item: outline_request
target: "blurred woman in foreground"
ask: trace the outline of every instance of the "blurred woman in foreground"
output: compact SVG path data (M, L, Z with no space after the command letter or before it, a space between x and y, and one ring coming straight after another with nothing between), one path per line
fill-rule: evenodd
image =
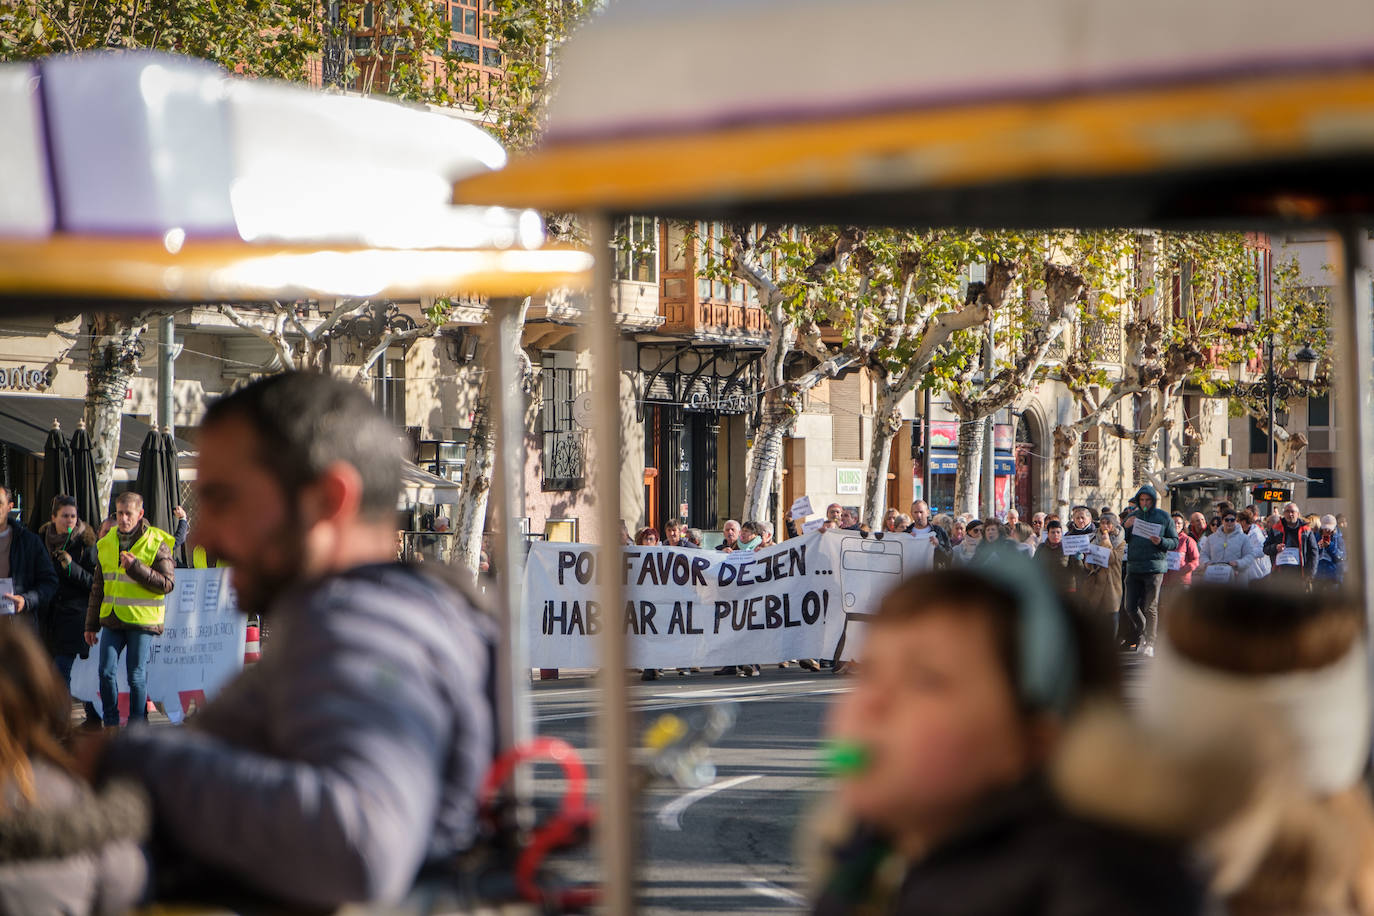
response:
M1114 695L1110 648L1058 600L1040 569L1011 550L983 571L953 570L918 575L887 596L871 624L853 690L832 710L833 766L844 779L837 792L838 815L830 820L816 914L1094 914L1186 916L1200 911L1204 889L1188 866L1186 836L1128 828L1066 806L1049 775L1061 734L1085 697ZM1157 785L1123 785L1115 791L1151 793Z

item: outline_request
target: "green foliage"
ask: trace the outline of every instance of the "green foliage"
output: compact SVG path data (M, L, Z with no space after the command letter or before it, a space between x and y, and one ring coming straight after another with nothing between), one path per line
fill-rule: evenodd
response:
M216 61L250 76L305 80L311 58L321 47L323 21L319 5L313 0L180 0L173 2L129 2L125 0L88 0L84 2L22 1L0 8L0 58L7 60L32 59L52 54L111 48L147 48L181 53Z

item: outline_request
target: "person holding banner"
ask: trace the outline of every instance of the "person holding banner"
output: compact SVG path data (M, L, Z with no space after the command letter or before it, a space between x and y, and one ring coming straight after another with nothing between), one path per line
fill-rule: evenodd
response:
M1117 538L1117 517L1111 514L1104 514L1099 518L1088 548L1084 555L1084 570L1079 582L1077 597L1078 602L1094 619L1110 621L1120 610L1123 594L1122 564L1126 551L1126 542Z
M125 491L116 498L116 526L97 542L98 565L91 587L85 626L85 640L90 647L99 644L100 695L105 729L117 729L120 724L117 672L120 653L124 654L129 690L128 723L147 722L146 671L155 638L163 633L166 595L175 587L175 564L172 553L174 536L150 524L144 516L143 499L136 491Z
M1153 655L1153 644L1156 638L1157 616L1160 589L1167 567L1167 554L1177 549L1179 543L1172 518L1157 506L1158 493L1151 485L1144 485L1138 491L1133 501L1139 508L1122 522L1128 533L1126 562L1125 603L1118 638L1126 645L1147 656Z
M492 625L476 612L469 584L444 566L396 563L394 518L404 460L393 427L361 388L325 373L275 374L212 402L198 431L198 537L207 550L227 561L240 606L274 624L273 650L223 689L185 729L130 729L113 739L95 738L81 756L89 773L138 778L152 797L159 833L155 872L166 877L165 893L211 893L224 886L322 910L355 901L397 901L406 894L425 863L449 863L474 840L478 786L494 755Z
M1273 528L1264 547L1264 553L1272 559L1273 569L1272 575L1278 579L1286 578L1295 581L1309 582L1316 571L1318 546L1315 534L1302 519L1297 505L1291 502L1285 505L1277 524Z
M1175 512L1172 517L1178 534L1178 546L1175 552L1178 556L1167 558L1167 571L1162 584L1166 588L1191 586L1193 575L1200 562L1200 547L1181 513Z
M1208 536L1200 550L1202 575L1205 581L1216 584L1227 584L1243 581L1242 577L1261 555L1254 543L1239 527L1237 512L1228 509L1222 517L1222 528Z

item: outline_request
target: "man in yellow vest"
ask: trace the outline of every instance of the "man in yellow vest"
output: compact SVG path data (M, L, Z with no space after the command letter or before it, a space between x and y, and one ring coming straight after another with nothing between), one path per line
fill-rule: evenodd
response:
M144 517L143 500L138 493L124 492L116 500L115 527L97 542L98 565L87 611L85 639L91 647L99 643L98 663L104 727L119 727L117 669L120 652L124 653L129 689L129 722L146 721L146 669L155 639L164 631L165 597L174 587L175 564L172 555L173 536L151 525Z

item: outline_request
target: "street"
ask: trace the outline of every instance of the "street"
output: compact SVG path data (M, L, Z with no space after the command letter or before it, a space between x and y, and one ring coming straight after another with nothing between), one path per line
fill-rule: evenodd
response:
M638 882L643 914L694 912L763 913L796 912L805 906L806 878L797 847L802 826L828 789L819 758L820 738L828 705L848 684L825 669L819 673L765 666L762 677L747 680L713 677L709 671L683 676L666 671L661 680L631 686L640 732L665 712L687 717L717 703L737 703L738 718L733 729L716 745L711 758L717 767L716 782L698 791L659 784L642 794L639 824L642 854ZM583 751L595 740L594 682L589 679L565 679L534 684L535 725L540 734L561 737ZM539 767L537 790L545 796L558 788L553 768ZM573 864L567 873L579 877L591 877ZM595 753L586 754L595 781Z

